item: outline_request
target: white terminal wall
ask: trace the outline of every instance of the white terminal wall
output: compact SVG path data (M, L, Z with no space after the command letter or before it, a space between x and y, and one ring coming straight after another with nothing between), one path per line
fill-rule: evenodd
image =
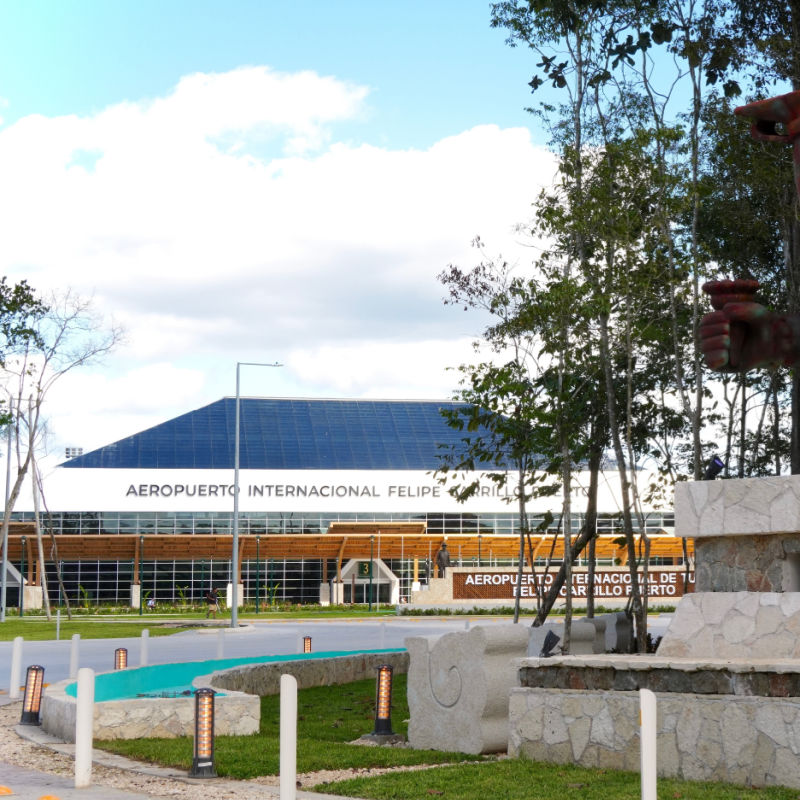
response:
M500 490L489 477L475 473L466 477L480 476L481 492L466 502L458 503L430 472L409 470L393 471L369 470L240 470L239 510L243 512L277 512L295 509L307 512L330 512L491 513L516 512L517 506L513 498L514 475L510 477L507 487ZM192 469L99 469L58 467L44 479L48 508L61 512L97 511L136 512L230 512L233 504L233 471ZM619 509L619 482L616 473L607 472L601 480L598 503L601 513L616 513ZM574 511L584 511L588 473L576 473L573 491ZM560 509L560 496L531 499L527 509L533 513ZM18 511L33 510L24 493L16 507ZM639 473L640 485L645 486L651 477L648 473Z

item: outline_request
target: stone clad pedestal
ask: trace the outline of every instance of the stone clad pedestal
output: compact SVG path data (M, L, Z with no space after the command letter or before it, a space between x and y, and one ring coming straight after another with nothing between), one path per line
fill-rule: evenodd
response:
M800 592L800 476L776 477L718 481L706 481L676 484L675 504L676 536L695 540L696 592Z
M639 754L639 688L648 688L657 694L657 759L659 775L754 785L781 785L800 788L800 738L794 734L800 724L800 475L768 478L684 483L676 485L675 514L677 536L695 539L696 592L683 596L655 656L568 656L549 659L527 659L520 661L519 686L510 692L509 753L533 759L598 767L637 769Z

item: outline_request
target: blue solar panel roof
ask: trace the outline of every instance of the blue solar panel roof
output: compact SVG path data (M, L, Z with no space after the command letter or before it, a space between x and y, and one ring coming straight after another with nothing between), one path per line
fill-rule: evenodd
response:
M440 412L445 408L456 408L459 404L433 401L397 401L240 398L240 468L245 469L340 469L435 470L439 465L440 446L458 443L465 434L449 427ZM211 404L62 463L66 468L234 469L235 398L224 398Z

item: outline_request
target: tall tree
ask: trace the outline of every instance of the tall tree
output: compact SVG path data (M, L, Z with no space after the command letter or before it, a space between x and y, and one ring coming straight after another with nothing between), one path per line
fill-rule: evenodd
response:
M106 325L94 310L91 302L69 292L48 297L39 311L27 320L31 332L6 359L4 373L6 395L13 404L14 415L12 419L17 445L17 469L5 507L2 528L3 541L7 541L10 518L35 458L35 450L42 445L46 401L53 386L67 373L96 361L113 349L122 339L122 329L114 324ZM41 527L37 525L37 545L42 553ZM38 485L34 479L35 492L38 497ZM47 612L49 618L49 603L45 599Z

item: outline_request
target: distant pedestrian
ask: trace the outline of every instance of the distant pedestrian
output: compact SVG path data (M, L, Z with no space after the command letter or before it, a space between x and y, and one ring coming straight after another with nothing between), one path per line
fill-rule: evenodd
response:
M207 611L206 618L212 617L216 619L216 615L219 610L219 591L215 588L213 588L206 593Z
M146 605L148 610L153 611L155 610L155 606L156 606L154 598L150 597L152 598L148 598Z

